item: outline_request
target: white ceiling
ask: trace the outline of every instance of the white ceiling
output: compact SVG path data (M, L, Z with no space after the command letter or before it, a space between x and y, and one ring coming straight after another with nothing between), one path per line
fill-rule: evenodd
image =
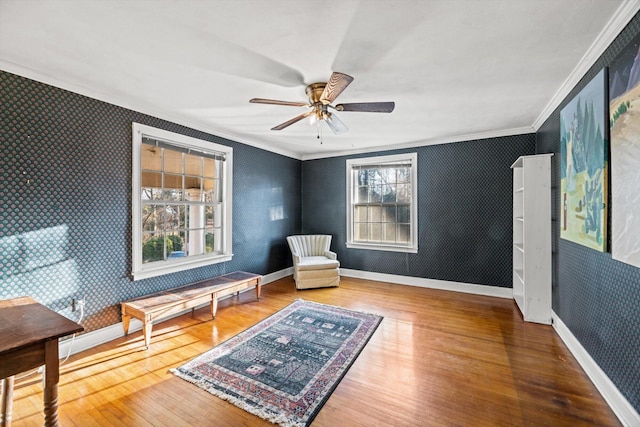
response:
M639 8L637 0L316 0L0 0L0 68L11 72L212 133L297 158L313 158L396 147L431 144L535 131ZM247 100L256 97L305 102L305 84L327 80L333 70L346 73L356 78L335 102L395 101L396 107L392 114L348 112L336 113L350 129L346 134L336 136L323 124L322 143L316 138L318 129L304 120L278 132L269 129L303 112L303 107L251 104Z

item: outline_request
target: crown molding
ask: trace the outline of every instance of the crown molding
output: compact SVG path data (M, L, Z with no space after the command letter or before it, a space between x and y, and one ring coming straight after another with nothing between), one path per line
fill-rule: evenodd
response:
M308 154L302 155L301 160L305 161L326 158L378 152L414 148L432 145L471 141L532 133L536 130L529 126L523 127L466 134L442 138L427 139L418 141L393 145L387 145L379 147L371 147L364 149L359 149L324 153Z
M640 0L624 0L587 51L582 57L574 69L556 92L535 121L532 123L532 127L536 132L552 114L604 52L640 9Z
M181 116L169 114L167 112L150 105L133 100L97 91L84 85L56 78L52 76L12 62L0 59L0 70L10 73L94 99L170 122L204 132L211 135L227 139L231 141L240 143L295 159L301 160L300 154L287 150L273 147L244 138L231 132L226 132L201 122L189 120Z

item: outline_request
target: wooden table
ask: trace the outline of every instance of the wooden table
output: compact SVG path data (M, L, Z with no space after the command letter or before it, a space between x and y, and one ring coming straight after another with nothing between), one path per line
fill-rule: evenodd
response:
M2 417L0 425L8 427L11 423L11 413L14 375L44 365L44 404L45 426L58 426L57 414L59 371L58 338L85 330L82 326L72 321L40 304L30 297L18 298L0 301L0 376L3 380Z
M131 316L143 322L144 341L148 350L150 346L151 332L154 321L165 319L169 316L203 304L210 304L211 316L215 318L217 310L218 299L231 294L255 287L257 300L260 299L261 282L262 276L258 274L239 271L183 286L151 294L121 303L122 319L124 334L128 334Z

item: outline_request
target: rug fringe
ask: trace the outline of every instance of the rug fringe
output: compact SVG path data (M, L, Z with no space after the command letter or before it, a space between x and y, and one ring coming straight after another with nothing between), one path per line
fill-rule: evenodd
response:
M282 427L305 427L308 425L303 422L297 422L288 418L283 414L278 414L262 409L257 408L248 404L243 400L227 394L220 390L212 386L205 380L195 378L180 371L176 367L168 370L175 375L205 390L213 395L265 420L281 426Z

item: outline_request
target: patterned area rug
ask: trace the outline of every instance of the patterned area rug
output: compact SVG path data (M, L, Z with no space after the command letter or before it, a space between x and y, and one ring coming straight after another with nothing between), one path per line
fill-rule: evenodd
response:
M382 320L381 316L354 311L338 307L300 300L296 301L273 315L173 371L176 375L245 410L273 423L288 427L309 425L366 344Z

